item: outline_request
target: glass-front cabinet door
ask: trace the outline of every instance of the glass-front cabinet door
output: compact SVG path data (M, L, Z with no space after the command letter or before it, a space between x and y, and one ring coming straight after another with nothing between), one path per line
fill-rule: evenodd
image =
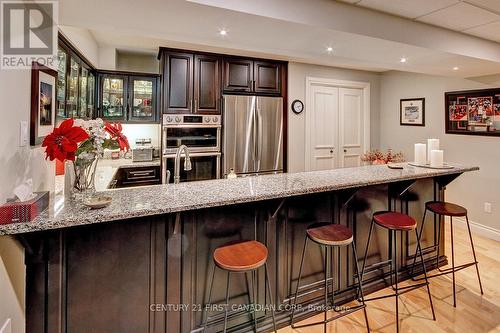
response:
M80 86L79 97L80 100L78 108L79 109L78 113L78 117L81 118L86 118L88 117L87 113L88 97L88 86L87 88L88 80L88 74L89 74L88 70L84 67L82 67L80 80L79 83Z
M101 85L100 108L102 117L112 120L118 120L122 121L127 119L127 111L128 107L127 94L127 77L125 76L103 75L101 81Z
M87 117L91 118L94 116L95 104L95 75L89 71L89 75L87 81Z
M63 120L66 116L66 85L67 63L67 54L64 49L58 48L58 63L57 86L57 121Z
M129 115L129 121L148 122L152 122L156 121L156 98L157 82L156 78L129 76L129 88L131 111Z
M78 102L79 84L78 84L80 69L80 64L71 56L70 63L70 67L68 79L68 84L67 89L68 89L66 105L66 112L67 110L66 116L70 118L78 118Z

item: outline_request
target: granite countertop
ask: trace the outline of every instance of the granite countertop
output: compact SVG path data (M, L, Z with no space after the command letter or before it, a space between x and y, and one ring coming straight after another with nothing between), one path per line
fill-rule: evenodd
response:
M478 170L480 168L454 164L453 169L433 169L414 167L404 164L404 169L391 169L384 165L367 166L312 172L289 173L230 179L226 179L140 187L98 192L113 197L112 205L98 210L90 210L81 203L60 198L52 201L50 207L33 221L29 223L23 223L0 225L0 234L18 234L121 220L132 218L186 211L219 206L273 199L359 187L415 179L419 179Z

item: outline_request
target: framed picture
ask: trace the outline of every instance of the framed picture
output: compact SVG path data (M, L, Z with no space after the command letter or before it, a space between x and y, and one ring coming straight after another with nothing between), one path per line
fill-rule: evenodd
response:
M57 71L33 61L32 66L31 89L31 106L30 129L30 145L34 146L41 144L45 136L51 132L55 125L56 85Z
M485 135L490 136L500 136L500 88L495 89L489 89L449 92L445 92L445 115L446 133L453 134Z
M411 126L425 126L425 98L412 98L408 99L400 99L400 125Z

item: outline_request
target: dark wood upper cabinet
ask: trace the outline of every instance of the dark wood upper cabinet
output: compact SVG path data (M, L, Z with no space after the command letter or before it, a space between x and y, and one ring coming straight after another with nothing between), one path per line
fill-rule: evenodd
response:
M253 92L253 68L253 61L244 59L234 58L224 58L224 91L233 92Z
M194 101L193 112L201 114L220 114L220 100L221 58L216 56L206 55L195 55L194 62Z
M164 112L173 113L190 113L193 108L193 62L194 58L193 54L187 53L168 52L165 57L164 76L163 80L165 84L164 91Z
M281 89L281 79L280 70L281 64L272 62L254 61L254 91L257 93L266 93L279 94Z
M230 94L280 96L286 94L285 84L287 67L285 62L262 59L248 58L203 52L164 48L160 48L159 54L160 64L160 71L162 75L162 112L176 114L220 114L222 107L222 93Z

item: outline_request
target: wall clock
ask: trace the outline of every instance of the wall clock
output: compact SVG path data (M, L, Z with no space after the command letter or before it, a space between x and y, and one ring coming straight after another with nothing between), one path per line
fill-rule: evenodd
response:
M291 105L292 109L292 110L295 114L299 114L302 113L304 109L304 105L302 101L298 100L294 100Z

